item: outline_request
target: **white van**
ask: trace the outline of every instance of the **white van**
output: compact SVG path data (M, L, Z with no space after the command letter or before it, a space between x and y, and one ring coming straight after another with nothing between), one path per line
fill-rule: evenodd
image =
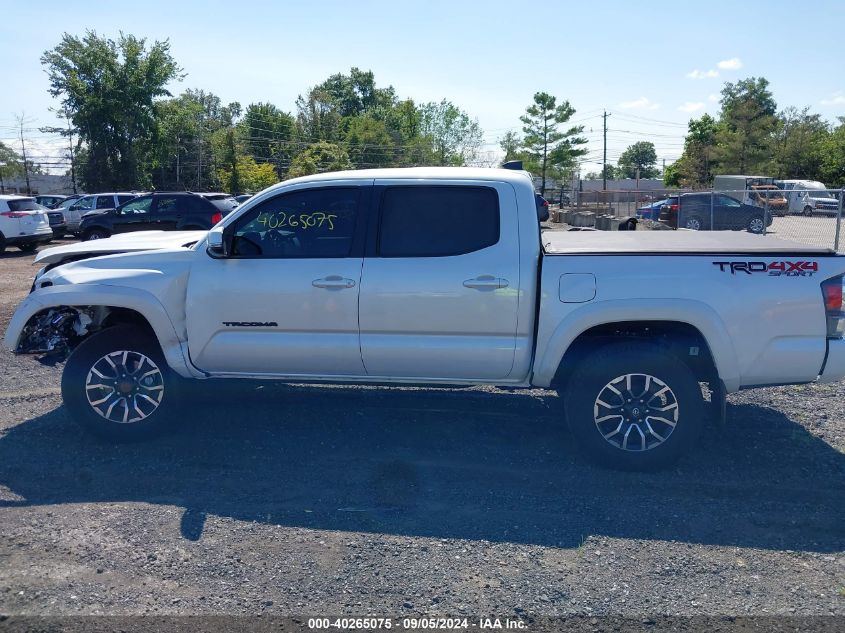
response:
M788 201L788 212L792 214L801 214L808 216L815 214L838 215L839 201L832 191L827 190L826 186L821 182L809 180L792 180L776 180L775 184L784 191Z

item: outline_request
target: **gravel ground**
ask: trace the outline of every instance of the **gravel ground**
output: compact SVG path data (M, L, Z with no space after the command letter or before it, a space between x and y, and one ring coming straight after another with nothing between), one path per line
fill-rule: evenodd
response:
M192 401L190 414L173 434L149 443L113 446L81 434L68 418L57 393L61 367L45 367L32 358L1 353L0 372L0 614L75 614L460 615L537 616L575 614L845 615L845 383L752 390L730 397L726 429L708 428L697 453L672 470L654 475L599 470L577 455L557 413L555 393L539 390L314 387L225 382ZM0 258L0 325L4 330L15 304L27 293L34 271L30 257L10 252Z

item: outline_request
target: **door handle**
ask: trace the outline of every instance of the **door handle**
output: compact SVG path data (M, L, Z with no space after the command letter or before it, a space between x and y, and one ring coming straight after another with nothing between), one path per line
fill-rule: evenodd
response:
M463 287L481 290L490 290L508 287L509 283L507 279L493 277L492 275L482 275L472 279L465 280L463 283Z
M331 289L335 290L355 287L356 283L354 280L335 275L331 275L323 278L312 280L312 286L319 288Z

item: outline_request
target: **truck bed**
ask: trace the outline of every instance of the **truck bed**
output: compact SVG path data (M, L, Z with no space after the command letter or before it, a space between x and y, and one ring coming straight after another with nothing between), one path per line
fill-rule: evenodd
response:
M540 234L545 255L600 254L743 254L758 256L769 254L800 254L818 256L835 256L835 251L830 248L808 245L771 236L754 235L746 232L718 231L711 232L689 231L569 231L545 230Z

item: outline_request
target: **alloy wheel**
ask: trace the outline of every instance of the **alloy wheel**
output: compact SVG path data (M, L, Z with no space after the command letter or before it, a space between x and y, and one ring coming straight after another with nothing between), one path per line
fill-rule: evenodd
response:
M651 374L624 374L613 379L602 388L594 402L594 422L598 431L607 442L623 451L640 452L650 450L664 443L671 435L675 429L679 419L679 404L674 392L667 384Z
M141 421L153 414L160 407L164 394L164 379L161 369L147 356L139 352L124 350L110 352L98 359L92 366L87 375L85 386L87 400L92 409L103 418L111 422L126 424Z

